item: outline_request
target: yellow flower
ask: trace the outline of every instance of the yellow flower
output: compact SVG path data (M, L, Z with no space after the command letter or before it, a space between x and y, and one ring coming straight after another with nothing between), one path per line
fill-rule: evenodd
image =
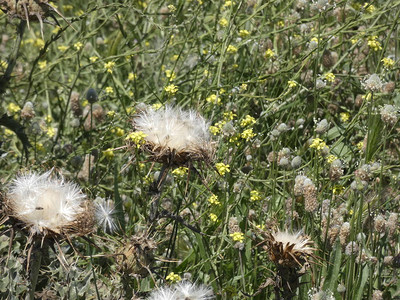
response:
M235 113L231 112L226 112L223 114L224 120L229 120L227 121L232 120L237 116Z
M58 49L59 50L63 52L67 50L69 47L64 45L61 45L57 47Z
M242 92L247 90L248 86L247 84L243 83L240 87L240 91Z
M4 133L6 136L10 136L15 135L14 131L11 130L7 128L4 129Z
M318 150L322 150L326 147L327 147L325 142L321 139L319 138L315 138L314 140L313 138L311 145L308 147L313 148L314 148Z
M57 34L61 29L61 27L57 26L52 30L53 35L54 34Z
M219 128L215 126L211 126L210 125L209 130L213 135L216 135L221 132L220 128Z
M0 60L0 68L5 69L7 69L8 65L8 63L6 61L2 60Z
M16 105L18 104L13 103L9 103L7 106L7 109L9 113L16 113L20 111L21 110L20 106Z
M106 87L105 90L106 94L108 94L108 95L113 93L114 91L112 87L110 86Z
M140 146L140 145L145 143L145 139L144 139L147 135L141 131L136 131L128 134L128 135L125 139L125 140L129 140L136 144L138 149Z
M250 35L250 32L246 30L243 29L239 31L239 36L242 38L244 38Z
M179 57L179 55L174 55L171 57L171 61L177 61Z
M359 40L357 38L353 38L352 40L351 38L351 42L354 46L354 44L358 43Z
M344 191L344 187L341 185L335 185L332 190L333 192L333 194L338 195L342 194Z
M221 205L221 203L222 202L218 201L218 196L213 194L214 195L212 195L208 198L208 202L211 204L217 205Z
M172 95L176 94L177 90L178 92L178 87L176 85L172 84L171 84L167 86L163 89L170 95Z
M115 66L115 62L111 61L109 62L108 62L104 64L104 68L106 69L108 73L112 74L113 73L113 69Z
M331 164L331 163L337 159L339 159L334 155L330 155L326 157L327 163Z
M225 7L229 7L233 5L233 2L229 0L226 0L223 6Z
M34 39L34 46L39 48L40 49L44 48L45 44L44 40L39 38L38 37L35 41Z
M52 116L51 115L47 115L45 118L45 120L47 123L51 123L53 120Z
M242 243L244 240L244 234L241 232L235 232L231 234L230 233L230 237L234 240L233 241Z
M366 2L367 3L364 3L363 7L367 13L372 13L376 10L375 6Z
M34 144L35 147L37 151L44 151L44 147L42 143L38 142Z
M108 111L107 114L108 117L113 118L115 116L116 112L112 110L110 111Z
M264 54L264 57L268 59L273 57L274 55L275 57L275 52L273 50L269 49L268 48Z
M238 50L237 47L233 46L234 45L229 45L227 48L227 53L233 54L237 53Z
M186 173L187 175L188 169L187 167L181 167L174 169L172 172L172 174L177 176L179 177L183 177Z
M46 133L48 137L52 138L55 134L55 129L52 127L48 127L47 129L47 133Z
M229 23L229 21L227 19L223 18L222 17L219 21L219 23L222 27L226 27Z
M377 51L382 50L382 47L379 41L375 40L379 37L375 36L370 36L367 43L370 48L374 51Z
M155 111L156 110L160 109L163 105L160 103L156 103L152 105L152 107Z
M103 150L103 154L106 158L110 159L114 157L114 153L112 148L110 148L106 149L104 152Z
M45 68L46 68L47 64L47 61L39 61L38 64L40 70L41 68L41 70Z
M364 146L364 142L363 141L359 141L361 142L357 143L357 145L356 145L358 150L362 151L360 150L362 150Z
M137 75L131 72L128 74L128 81L133 81L137 79Z
M173 272L171 272L166 278L167 281L176 282L181 281L181 277L177 274L176 274Z
M334 82L335 78L335 75L334 74L330 72L331 73L326 73L324 76L325 79L329 82Z
M251 190L253 191L250 191L250 200L254 202L255 201L261 200L261 197L259 192L255 190Z
M245 130L241 133L241 137L247 141L248 141L255 136L257 135L253 132L253 128L250 128Z
M77 42L74 44L74 48L79 51L80 50L82 49L83 45L81 42Z
M171 4L167 6L170 12L175 12L177 10L175 6Z
M220 104L221 102L221 100L219 96L218 98L216 94L213 94L208 97L206 99L207 102L215 104Z
M223 163L216 163L216 165L215 166L218 172L221 176L223 176L227 173L230 173L230 167L227 163L227 165Z
M340 120L345 123L349 121L348 120L350 119L350 114L346 112L342 112L341 114L340 112Z
M165 70L165 74L167 78L169 78L170 81L173 81L176 77L176 76L175 72L174 72L170 70Z
M281 20L277 22L277 26L280 27L284 27L285 25L284 21Z
M255 124L256 122L255 118L249 115L246 115L244 119L240 122L240 126L242 127L246 127L246 126Z
M209 216L210 220L215 223L216 221L217 223L218 218L216 214L212 213L210 213Z
M125 135L125 131L121 128L117 127L113 129L110 131L116 135L116 136L120 137Z
M393 68L393 67L395 63L395 61L393 59L389 58L384 58L380 61L383 62L384 68L389 69Z
M94 63L95 62L99 59L98 58L97 56L92 56L89 58L90 62Z
M289 88L293 88L297 86L297 83L295 81L289 80L288 83Z

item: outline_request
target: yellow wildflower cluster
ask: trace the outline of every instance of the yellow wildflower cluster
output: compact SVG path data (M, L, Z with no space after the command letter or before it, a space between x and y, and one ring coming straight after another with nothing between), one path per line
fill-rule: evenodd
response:
M128 74L128 81L133 81L137 79L137 75L131 72Z
M335 185L332 190L333 194L338 195L342 194L344 191L344 187L341 185Z
M216 165L215 166L218 172L221 176L223 176L227 173L230 173L230 168L229 164L220 163L216 163Z
M233 2L229 0L226 0L223 6L224 7L229 7L233 5Z
M56 48L62 52L66 51L69 47L64 45L60 45Z
M177 90L178 92L178 87L175 85L173 84L171 84L167 86L163 89L167 92L168 95L172 95L176 94Z
M88 59L91 60L89 61L93 63L97 61L99 57L95 56L92 56Z
M240 90L241 92L246 91L248 87L248 85L244 83L242 85L241 83Z
M340 120L345 123L349 121L348 120L350 119L350 114L346 112L342 112L341 114L340 112Z
M112 74L113 73L113 69L115 66L115 62L111 61L106 63L105 62L104 67L108 73Z
M288 83L289 88L293 88L297 86L297 83L295 81L289 80Z
M144 139L147 135L141 131L136 131L128 134L128 135L125 139L125 140L129 140L136 144L138 149L140 146L140 145L145 143L145 139Z
M226 18L222 18L219 20L219 24L223 27L226 27L229 23L229 22Z
M334 82L335 78L335 75L333 73L329 72L328 74L327 72L324 76L325 79L329 82Z
M383 63L384 68L389 69L393 68L393 67L395 63L396 62L392 59L387 57L388 58L384 58L380 61Z
M326 144L322 139L318 138L314 138L312 141L311 145L308 147L313 148L318 150L322 150L326 147L328 146Z
M172 174L177 176L179 177L183 177L186 173L187 175L188 169L187 167L179 167L175 169L172 172Z
M243 29L239 31L239 35L241 38L245 38L250 35L250 32L246 30Z
M83 45L81 42L77 42L74 44L74 48L78 51L82 49Z
M0 60L0 68L3 69L7 69L8 65L8 63L6 61L2 60Z
M234 119L237 115L231 111L229 112L227 112L223 113L224 120L229 121Z
M176 73L170 70L165 70L165 76L171 81L173 81L176 77Z
M44 48L45 44L44 40L39 38L38 38L34 40L33 45L38 48L40 49Z
M275 56L275 52L273 50L269 49L268 48L264 54L264 56L266 59L273 58L271 57Z
M250 124L250 126L256 123L256 122L255 118L249 115L246 115L244 119L240 122L240 126L243 127L249 126Z
M330 155L326 157L326 160L328 164L334 163L332 162L334 161L339 158L334 155Z
M49 127L48 126L47 131L46 133L49 138L55 137L54 136L56 132L56 131L53 127Z
M167 275L166 279L167 281L176 282L181 281L181 277L177 274L174 273L174 272L170 272L172 273L169 273L169 275Z
M210 213L209 216L210 220L215 223L218 219L217 215L213 213Z
M114 92L113 88L110 86L106 87L105 90L106 94L110 95L111 94Z
M374 51L377 51L382 50L382 47L379 41L375 40L379 37L375 36L370 36L369 38L368 36L368 41L367 43L370 48Z
M356 146L359 151L361 151L362 150L364 146L364 143L365 142L361 141L359 143L358 142Z
M47 61L46 60L44 61L39 61L38 63L39 69L43 70L44 69L45 69L47 65Z
M213 194L214 195L212 195L208 198L208 202L211 204L216 205L221 205L221 203L218 199L218 196Z
M366 2L367 3L364 3L363 7L367 13L372 13L376 10L375 6Z
M233 54L237 53L238 49L238 48L232 45L229 45L227 48L227 53Z
M171 13L176 11L178 9L173 5L171 4L167 6L169 11L171 12Z
M244 234L241 232L235 232L231 234L230 233L230 237L234 240L233 241L242 243L244 240Z
M104 152L103 150L103 154L106 158L111 159L114 157L114 153L112 148L110 148L106 149Z
M9 103L7 106L7 111L12 114L15 113L19 112L21 110L20 106L16 105L18 104L13 103Z
M250 191L250 199L252 202L261 200L261 197L259 192L255 190L251 190L253 191Z
M113 128L111 131L111 133L112 133L119 137L123 136L125 133L124 129L123 129L119 127L115 127L117 128Z
M213 94L208 97L206 99L207 102L215 104L220 104L221 102L220 96L219 98L216 94Z
M253 128L251 128L244 130L241 134L241 138L246 139L244 140L248 141L255 136L257 135L253 132Z

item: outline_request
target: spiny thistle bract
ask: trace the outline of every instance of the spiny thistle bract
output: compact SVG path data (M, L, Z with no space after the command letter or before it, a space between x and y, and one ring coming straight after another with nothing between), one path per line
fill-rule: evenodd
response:
M167 107L156 110L149 108L139 113L134 117L133 124L136 131L144 134L144 140L141 146L152 155L153 160L164 163L169 163L173 165L182 165L190 161L201 161L211 162L214 152L214 144L211 139L209 131L209 123L200 115L196 112L192 110L187 111L169 106L165 106Z
M315 249L310 246L314 243L309 238L301 235L301 231L295 234L291 234L286 231L277 231L270 234L268 242L268 246L265 246L265 249L269 251L271 260L275 263L282 266L286 266L292 268L297 266L300 267L306 262L307 262L309 257L312 257Z
M11 218L22 224L23 228L28 229L31 235L54 236L77 235L84 235L89 233L93 230L94 224L94 220L93 207L86 197L75 184L66 181L62 178L51 177L51 170L43 174L29 173L21 175L14 179L10 186L7 193L3 195L2 200L4 203L6 215Z

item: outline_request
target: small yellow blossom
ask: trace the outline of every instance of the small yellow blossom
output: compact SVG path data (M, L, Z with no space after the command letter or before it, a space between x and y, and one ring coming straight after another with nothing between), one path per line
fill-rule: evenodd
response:
M179 177L183 177L186 173L187 175L188 169L187 167L179 167L175 169L172 172L172 174L177 176Z
M233 5L233 2L229 0L226 0L223 6L225 7L229 7Z
M246 139L244 140L248 141L255 136L257 135L253 132L253 128L251 128L244 130L241 134L241 138Z
M233 54L237 53L238 50L237 47L233 46L234 45L229 45L227 48L227 53Z
M173 81L176 77L176 73L170 70L165 70L165 74L167 78L171 81Z
M44 40L39 38L38 38L34 40L34 46L40 49L44 48L45 44Z
M281 20L277 22L277 26L280 27L284 27L285 25L284 21Z
M131 107L127 107L126 110L128 114L133 114L137 111L136 110L134 107L130 106Z
M115 116L116 112L113 110L111 110L107 112L107 116L111 118L113 118Z
M384 58L380 61L382 62L385 69L389 69L393 68L393 67L395 63L396 62L392 59L387 57L388 58Z
M235 232L231 234L230 233L230 237L234 240L233 241L242 243L244 240L244 234L241 232Z
M354 38L350 40L353 45L357 43L358 43L359 39L355 38Z
M125 135L125 131L121 128L117 127L113 129L110 131L116 135L116 136L120 137Z
M133 81L137 79L137 75L131 72L128 74L128 81Z
M203 76L208 77L209 73L209 71L208 70L204 70L203 75Z
M313 37L313 39L312 37L310 41L314 43L317 43L317 45L319 41L317 37Z
M81 42L77 42L74 44L74 48L78 51L80 51L82 49L83 45Z
M222 18L219 20L219 24L223 27L226 27L229 23L229 22L226 18Z
M372 97L372 94L371 93L367 93L367 94L362 96L362 100L363 99L367 101L370 101Z
M152 105L152 109L156 110L160 109L163 105L162 104L158 102L159 103L155 103Z
M255 190L251 190L253 191L250 191L250 199L252 202L261 200L261 197L259 192Z
M364 146L364 143L365 142L361 141L359 143L358 142L356 146L359 151L361 151L362 150Z
M269 49L268 48L264 54L264 56L266 59L273 58L271 57L275 56L275 52L273 50Z
M61 45L56 48L62 52L66 51L69 47L64 45Z
M293 88L297 86L297 83L295 81L289 80L288 83L289 88Z
M37 151L42 151L40 152L44 151L44 147L42 143L38 142L34 144L35 148Z
M52 127L48 127L47 129L47 133L46 133L48 137L52 138L53 136L54 138L55 133L55 129Z
M46 123L51 123L53 120L53 118L49 113L45 118Z
M207 102L215 104L220 104L221 102L221 100L219 96L218 98L216 94L213 94L208 97L206 99Z
M318 150L322 150L326 147L327 147L325 142L322 139L318 138L314 138L312 141L311 145L308 147L313 148L314 148Z
M249 115L246 115L244 119L240 122L240 126L242 127L246 127L246 126L255 124L256 122L255 118Z
M218 196L213 194L214 195L212 195L208 198L208 202L211 204L216 205L221 205L221 203L218 199Z
M169 11L171 12L171 13L176 11L177 10L175 6L171 4L167 6Z
M227 121L232 120L237 116L235 113L234 113L230 111L231 112L226 112L223 114L224 120L229 120Z
M213 135L216 135L221 132L220 128L219 128L215 126L211 126L210 125L209 130Z
M349 121L348 120L350 119L350 114L346 112L342 112L341 114L340 112L340 120L345 123Z
M335 75L333 73L329 72L328 74L327 72L324 76L325 79L329 82L334 82L335 78Z
M108 62L104 64L104 68L106 69L108 73L112 74L113 73L113 69L115 66L115 62L111 61L109 62Z
M52 30L53 35L54 34L57 34L61 29L61 27L57 26Z
M38 63L39 69L43 70L44 69L45 69L47 65L47 61L39 61Z
M89 61L93 63L97 61L99 57L95 56L92 56L88 59L91 60Z
M176 274L173 272L171 272L166 278L167 281L176 282L181 281L181 277L177 274Z
M239 31L239 35L241 38L245 38L250 35L250 32L246 30L243 29Z
M375 6L366 2L367 3L364 3L363 7L367 13L372 13L376 10Z
M110 148L106 149L104 152L103 150L103 154L106 158L111 159L114 157L114 153L112 148Z
M210 220L215 223L216 221L217 223L218 218L216 214L212 213L210 213L209 216Z
M2 60L0 60L0 68L5 69L7 69L8 65L8 63L6 61Z
M257 228L261 230L265 230L266 228L267 227L263 224L259 225L256 225L256 229Z
M15 135L15 132L7 128L4 129L4 133L6 136L10 136Z
M230 166L228 164L220 163L216 163L215 166L218 172L221 176L223 176L227 173L230 173Z
M240 87L240 91L242 92L247 90L248 86L247 84L243 83Z
M173 55L171 58L171 61L177 61L179 57L179 55L175 54L177 55Z
M145 143L145 139L144 139L147 135L141 131L136 131L128 134L128 135L125 139L125 140L129 140L136 144L138 149L140 146L140 145Z
M85 12L81 9L75 12L76 17L77 15L78 17L83 15L84 13Z
M16 105L18 104L13 103L9 103L7 106L7 108L8 112L14 114L12 113L16 113L20 111L21 110L20 106Z
M370 48L374 51L377 51L382 50L382 47L379 41L375 40L379 37L375 36L370 36L367 43Z
M344 191L344 187L341 185L335 185L332 190L333 194L338 195L342 194Z
M112 87L110 86L106 87L105 90L106 94L108 94L108 95L113 93L114 91Z
M334 155L330 155L326 157L327 163L330 164L334 162L332 161L336 161L334 160L339 159Z
M163 89L167 92L168 95L172 95L176 94L177 90L178 92L178 87L175 85L173 84L171 84L167 86Z
M73 10L73 6L71 5L62 5L63 10L66 11L72 11Z

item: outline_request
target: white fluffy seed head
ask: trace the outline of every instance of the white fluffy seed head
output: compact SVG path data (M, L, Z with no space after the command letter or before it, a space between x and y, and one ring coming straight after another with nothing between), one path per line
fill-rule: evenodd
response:
M152 291L150 295L147 299L148 300L176 300L176 291L168 287L163 287L156 290Z
M213 154L213 144L209 131L209 123L200 115L196 112L192 110L187 111L169 106L156 110L149 108L140 112L134 119L133 124L136 131L141 131L146 135L145 140L145 146L154 156L157 161L164 161L173 154L175 156L173 159L174 163L179 164L185 163L189 160L210 160Z
M98 226L100 226L104 232L108 232L110 233L114 232L117 228L117 226L114 217L115 212L115 208L113 202L109 200L100 199L95 205L95 215Z
M84 234L92 231L93 219L90 207L85 195L81 192L77 185L66 181L62 178L51 178L50 171L43 174L31 173L24 174L19 176L13 180L5 197L6 211L8 215L24 223L24 226L30 229L32 233L45 235L49 233L62 234Z
M192 283L188 281L182 281L174 285L162 287L158 289L153 291L147 299L148 300L209 300L214 299L214 295L212 289L204 285L199 285Z

